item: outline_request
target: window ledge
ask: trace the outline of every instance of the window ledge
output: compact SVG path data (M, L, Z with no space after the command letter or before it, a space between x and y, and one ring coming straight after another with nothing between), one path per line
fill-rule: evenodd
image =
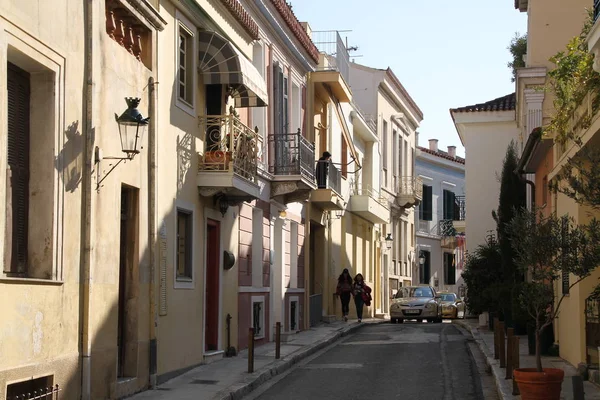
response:
M61 280L41 279L37 278L15 277L0 277L0 283L22 284L35 285L61 286L65 282Z
M196 117L195 108L195 106L178 96L177 95L176 102L176 106L181 110L193 117Z
M266 337L264 336L266 335L262 334L259 336L255 336L254 339L255 341L264 339Z
M174 285L174 289L178 289L191 290L195 289L195 283L193 279L192 278L182 277L176 277Z

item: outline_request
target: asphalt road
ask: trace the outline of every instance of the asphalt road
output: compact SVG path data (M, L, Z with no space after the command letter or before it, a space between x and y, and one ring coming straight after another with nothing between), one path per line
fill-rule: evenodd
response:
M280 379L250 395L248 399L269 400L359 399L456 400L467 400L484 399L479 383L479 375L467 348L466 338L453 324L412 323L406 322L402 324L383 324L365 327L309 361L297 367Z

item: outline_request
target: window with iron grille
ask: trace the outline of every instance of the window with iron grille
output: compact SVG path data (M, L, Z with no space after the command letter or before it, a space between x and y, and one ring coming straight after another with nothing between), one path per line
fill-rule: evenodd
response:
M264 309L264 303L261 299L261 301L253 301L252 306L252 326L254 330L255 339L256 338L264 337Z
M192 213L186 210L178 209L177 212L177 249L176 254L177 278L192 279L192 243L193 229L192 231L193 224Z
M5 264L6 272L27 275L28 251L29 203L30 155L30 74L11 63L8 63L7 80L8 110L7 171L6 215L7 215L5 247L7 261Z
M570 290L570 280L569 273L567 272L562 272L562 294L569 294Z

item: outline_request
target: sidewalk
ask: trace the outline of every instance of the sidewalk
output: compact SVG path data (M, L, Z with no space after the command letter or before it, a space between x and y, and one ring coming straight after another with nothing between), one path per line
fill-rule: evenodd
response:
M290 337L289 341L281 344L281 356L280 360L275 360L275 343L271 342L255 348L254 371L251 375L247 372L248 362L247 350L243 350L235 357L227 358L195 368L159 386L154 390L148 390L129 397L132 400L187 400L240 399L273 377L284 372L297 363L345 336L356 331L364 326L387 322L383 319L365 319L360 325L355 319L347 322L338 321L328 324L324 324L296 334Z
M512 396L512 389L513 381L510 379L505 379L506 373L506 368L500 368L499 360L494 360L494 334L485 327L480 328L477 319L454 320L454 322L470 331L479 348L486 355L487 362L496 381L496 384L500 398L506 400L521 399L521 396ZM576 375L576 369L566 361L558 357L542 356L542 366L550 368L562 368L565 372L565 377L562 386L561 400L573 400L572 382L570 377ZM528 348L527 336L520 336L520 368L535 368L535 356L529 355ZM600 400L600 388L592 383L585 381L584 384L585 400Z

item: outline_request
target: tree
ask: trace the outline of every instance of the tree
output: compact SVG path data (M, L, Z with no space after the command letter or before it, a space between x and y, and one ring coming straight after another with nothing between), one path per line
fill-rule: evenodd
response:
M519 33L515 33L515 35L507 48L510 52L513 58L513 60L506 65L512 69L512 75L511 81L515 83L516 79L517 69L525 67L525 61L522 59L527 52L527 35L519 36Z
M523 273L527 273L531 279L521 284L518 300L535 322L536 354L536 367L538 372L543 372L541 360L540 341L541 334L559 314L560 307L568 290L557 294L555 282L562 278L562 274L573 274L577 278L568 286L569 290L591 274L600 262L600 222L595 219L584 225L576 225L573 219L567 216L558 217L554 212L547 216L537 209L530 211L522 208L509 224L508 229L511 234L520 239L512 241L512 246L515 251L517 264Z
M471 253L466 256L465 268L462 277L467 287L467 293L465 301L470 311L477 314L487 311L496 312L500 303L500 286L502 282L501 258L498 243L492 239L487 241L485 245L480 245Z
M517 283L523 281L522 276L519 272L515 262L515 253L511 245L513 239L512 235L508 230L508 225L515 215L518 210L525 206L526 201L525 184L521 177L515 173L518 163L517 152L515 142L512 140L507 149L502 171L498 210L495 216L497 227L500 256L501 254L502 275L504 284L503 295L505 299L502 303L502 309L507 326L513 325L513 311L514 305L513 298L514 296L513 289Z

